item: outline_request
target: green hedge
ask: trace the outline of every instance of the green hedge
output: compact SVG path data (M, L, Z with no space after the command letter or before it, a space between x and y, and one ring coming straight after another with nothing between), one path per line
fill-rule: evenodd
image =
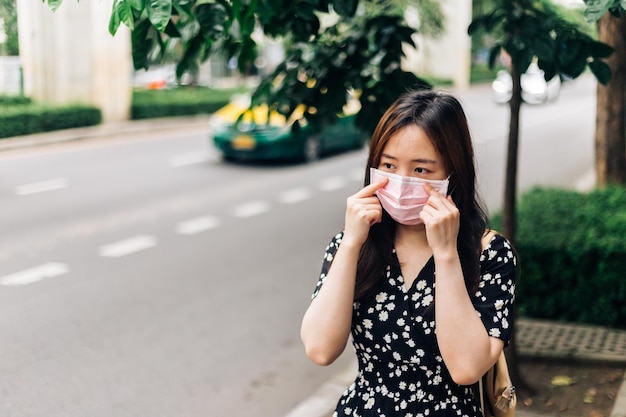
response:
M10 95L0 95L0 106L19 105L24 105L31 104L32 100L28 97L17 95L16 96Z
M131 109L131 118L136 120L141 119L187 115L206 114L212 113L229 102L233 94L242 93L249 90L245 88L225 89L218 89L220 90L197 86L182 86L177 88L158 90L152 90L138 89L133 92L133 101Z
M517 287L517 301L520 315L524 316L564 321L605 325L626 328L626 189L617 185L588 193L582 193L557 189L537 188L523 195L518 206L518 225L516 245L520 257L521 274Z
M102 119L101 111L96 107L76 105L57 107L52 107L28 105L22 105L4 106L0 105L0 138L10 137L77 127L96 125L100 123Z

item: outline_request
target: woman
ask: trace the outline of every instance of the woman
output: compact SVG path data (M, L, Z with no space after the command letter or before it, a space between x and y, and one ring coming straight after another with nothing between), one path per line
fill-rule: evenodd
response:
M511 335L512 308L516 259L508 240L496 234L482 250L481 243L487 224L487 216L477 196L473 149L466 118L459 102L451 95L430 91L413 91L403 95L383 115L372 137L365 177L365 187L347 199L344 230L333 238L326 250L320 279L302 323L301 336L308 356L317 364L329 365L342 353L351 334L359 363L359 372L355 381L339 401L334 416L482 416L471 386L494 364Z

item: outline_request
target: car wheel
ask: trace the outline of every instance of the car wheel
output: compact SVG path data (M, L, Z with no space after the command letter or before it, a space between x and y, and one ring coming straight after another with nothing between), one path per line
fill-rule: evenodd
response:
M317 160L320 158L321 150L321 142L319 136L315 135L310 135L306 140L304 146L304 152L303 156L305 161L309 162Z

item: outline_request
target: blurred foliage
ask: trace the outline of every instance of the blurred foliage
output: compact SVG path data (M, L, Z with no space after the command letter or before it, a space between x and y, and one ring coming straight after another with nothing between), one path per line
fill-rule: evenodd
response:
M257 40L261 35L271 39L280 39L285 43L287 60L265 79L253 95L252 105L264 101L272 109L289 117L299 103L308 107L305 116L316 129L333 122L351 97L359 97L361 109L357 122L361 128L371 131L382 113L401 93L411 88L430 88L429 84L399 67L406 48L415 48L413 36L420 29L424 34L434 35L442 32L444 23L439 1L431 0L265 0L115 0L109 26L113 35L122 23L132 29L132 52L135 69L146 68L154 59L154 55L178 50L177 76L196 73L199 63L218 53L228 60L235 59L241 73L246 74L250 71L259 53ZM428 16L419 29L409 26L404 19L404 9L409 6L417 9L421 16ZM63 0L45 0L54 11Z
M78 127L96 125L100 123L102 119L101 111L97 108L90 106L77 105L57 106L50 106L36 105L25 103L17 103L5 104L0 100L0 138L10 137L31 134Z
M0 0L0 18L4 23L4 31L6 35L6 39L4 44L0 44L0 55L4 55L15 56L19 55L18 36L17 15L16 0Z
M584 14L587 21L591 23L595 22L601 18L607 11L616 17L622 17L626 12L626 2L622 0L584 0L585 5L586 5Z
M626 281L623 274L626 268L626 190L623 186L611 186L586 193L550 188L534 188L521 197L518 207L518 237L516 247L520 256L521 276L517 285L517 303L521 315L536 318L605 325L626 328ZM500 216L494 216L493 225L498 231Z
M544 71L546 80L552 79L555 75L576 78L588 67L601 83L606 84L610 80L611 72L607 64L601 60L613 54L613 47L595 40L578 25L566 19L561 8L556 8L551 2L544 0L493 0L490 10L475 16L468 30L469 35L482 32L493 33L496 40L490 50L489 57L489 65L493 68L502 51L505 51L518 73L524 73L532 61L536 59L539 67Z
M28 97L23 96L19 95L4 95L0 94L0 106L5 106L24 105L31 104L32 100Z
M213 112L228 103L233 95L243 93L250 92L248 88L218 89L214 89L197 86L183 86L175 88L158 90L153 90L137 89L133 91L133 95L131 109L131 119L141 119L187 115L208 114Z

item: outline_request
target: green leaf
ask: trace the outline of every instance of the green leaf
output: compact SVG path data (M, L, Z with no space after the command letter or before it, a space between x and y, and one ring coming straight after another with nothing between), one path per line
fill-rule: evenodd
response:
M54 12L59 8L62 3L63 0L43 0L44 2L47 1L48 5L53 12Z
M164 31L171 17L172 7L172 0L148 0L146 7L148 18L154 27L160 32Z
M148 69L149 65L149 54L152 49L154 40L148 38L148 34L151 27L150 22L146 19L144 19L139 22L131 32L132 52L134 68L137 69Z
M482 15L475 18L473 19L468 28L468 35L472 35L473 34L478 30L479 30L484 27L487 19L487 15Z
M544 61L540 59L538 59L538 65L540 69L544 71L544 79L547 81L551 80L556 74L556 67L553 61Z
M181 37L181 33L180 32L174 23L170 20L164 32L164 33L170 37L176 38L180 38Z
M609 9L615 0L585 0L585 5L584 16L588 23L593 23L600 19Z
M595 58L606 58L610 56L614 51L613 47L605 43L597 41L593 41L589 43L590 54Z
M221 4L212 3L212 4L207 3L199 6L195 9L196 18L200 26L200 31L205 38L213 40L224 34L226 30L224 25L227 20L227 12Z
M145 0L126 0L132 9L137 11L142 13L145 7Z
M359 1L357 0L335 0L333 3L333 10L341 16L350 17L354 16L356 12Z
M495 67L495 63L497 59L500 55L502 47L498 42L495 46L491 48L489 55L489 68L492 69Z
M124 23L127 27L132 29L134 26L134 20L132 8L128 2L124 0L116 0L114 7L114 12L121 23ZM112 34L116 31L111 32L111 27L109 29Z
M612 76L612 72L610 68L607 64L602 61L597 60L593 60L588 64L591 71L600 83L604 85L608 84Z
M585 69L587 65L587 56L583 53L579 53L574 59L570 60L567 66L563 70L563 72L569 75L573 78L577 78Z
M535 54L538 58L547 61L553 60L554 53L553 50L552 40L549 36L547 37L540 37L535 40L533 47Z
M115 35L121 23L121 19L120 18L117 9L116 11L119 1L120 0L116 0L113 5L113 9L109 20L109 32L111 35Z

